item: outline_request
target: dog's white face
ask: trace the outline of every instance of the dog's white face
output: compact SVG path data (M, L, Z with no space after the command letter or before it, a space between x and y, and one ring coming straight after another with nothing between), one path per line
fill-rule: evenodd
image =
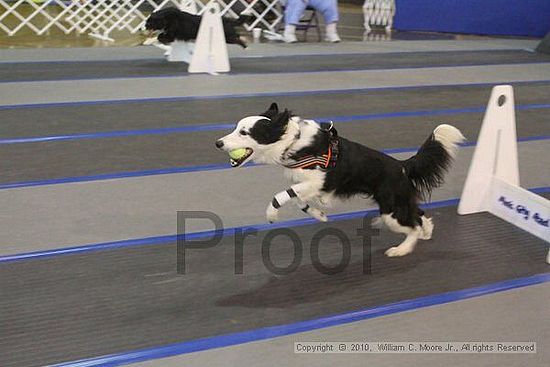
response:
M251 160L255 154L260 154L263 147L256 141L252 135L254 127L260 120L263 123L269 123L270 119L263 116L250 116L242 119L238 122L234 131L216 141L216 145L218 148L224 151L230 152L237 149L246 149L246 154L238 159L231 158L230 162L233 167L237 167L242 165Z
M279 143L283 141L285 135L290 113L286 110L280 114L277 106L274 102L268 110L261 115L249 116L242 119L238 122L234 131L216 141L216 147L221 150L228 152L238 149L245 149L246 153L237 159L230 159L231 167L239 167L251 160L262 163L268 163L281 156Z

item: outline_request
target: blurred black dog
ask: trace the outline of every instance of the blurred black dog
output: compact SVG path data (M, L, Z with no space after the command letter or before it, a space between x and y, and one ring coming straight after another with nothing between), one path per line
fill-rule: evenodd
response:
M160 43L165 44L170 44L176 40L185 41L196 39L201 20L201 16L195 15L170 7L171 8L162 9L151 14L145 23L145 28L150 31L161 31L157 38ZM253 18L248 15L242 15L237 19L222 17L222 21L226 40L228 44L238 44L245 48L248 46L239 36L234 28Z

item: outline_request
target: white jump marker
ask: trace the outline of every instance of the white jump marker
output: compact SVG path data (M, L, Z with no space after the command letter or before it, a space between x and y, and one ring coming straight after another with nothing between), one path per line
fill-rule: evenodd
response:
M229 72L230 70L227 47L218 3L210 2L207 6L203 14L198 33L192 58L188 70L189 73L208 73L214 75L221 72Z
M483 212L489 212L550 243L550 201L520 187L513 88L507 85L502 85L493 88L483 121L480 133L458 208L458 213L462 215ZM550 262L550 250L545 261Z

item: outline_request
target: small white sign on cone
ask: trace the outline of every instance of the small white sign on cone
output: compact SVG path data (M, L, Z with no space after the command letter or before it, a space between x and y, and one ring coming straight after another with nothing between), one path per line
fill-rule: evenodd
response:
M519 175L513 90L511 86L494 86L487 108L458 208L458 213L462 215L483 212L488 212L550 243L550 201L519 186ZM550 250L547 255L546 262L550 264Z
M218 3L210 2L202 16L193 54L188 70L189 73L209 73L214 75L220 72L229 72L230 70L227 48L223 26Z
M543 197L522 188L508 184L497 177L493 177L492 190L489 200L490 207L488 211L494 215L509 222L550 243L550 202Z
M463 191L458 209L458 214L469 214L488 210L486 200L491 188L492 177L495 176L512 185L519 186L519 173L517 153L516 127L514 105L514 96L512 87L508 85L502 85L493 88L485 114L475 150Z

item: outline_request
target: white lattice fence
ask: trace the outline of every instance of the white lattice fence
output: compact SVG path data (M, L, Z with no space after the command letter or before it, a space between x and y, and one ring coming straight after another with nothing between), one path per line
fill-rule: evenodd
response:
M367 32L371 31L371 25L381 26L385 27L386 31L390 31L393 24L393 20L395 13L395 0L365 0L363 7L364 21L364 27Z
M116 30L121 31L126 31L132 34L137 33L143 25L149 14L140 10L145 4L156 10L166 6L180 6L183 1L173 0L165 0L161 2L157 2L152 0L145 0L135 1L129 0L107 1L101 1L80 1L80 5L65 19L69 22L74 25L79 33L88 33L93 37L109 41L114 41L111 37L111 33Z
M280 0L255 0L251 1L241 0L217 0L223 9L221 14L235 18L239 16L233 9L234 6L239 5L245 9L243 11L248 13L256 19L249 24L245 24L245 28L248 30L258 27L262 27L271 31L275 30L277 25L283 20L283 14L280 7L278 5Z
M190 2L195 2L200 15L207 4L207 0L203 3L199 0L115 0L108 1L100 0L46 0L42 2L37 2L30 0L20 0L14 1L0 0L0 30L11 36L15 35L23 29L28 28L38 35L42 35L55 27L67 34L72 32L87 33L96 38L112 41L111 34L115 30L128 32L134 34L140 31L149 14L143 11L144 7L155 10L170 6L184 8ZM211 0L219 3L222 10L222 14L231 17L237 17L238 13L234 9L247 11L254 19L251 23L244 25L247 30L257 27L274 30L278 23L282 21L283 15L277 6L278 0Z
M0 0L0 29L10 36L14 35L23 29L28 28L38 35L42 35L54 27L58 28L62 31L67 34L75 30L75 26L64 21L66 17L72 14L74 8L78 6L76 2L66 2L59 0L53 0L46 2L39 3L32 1L23 0L15 1L8 1ZM49 10L54 6L61 10L57 14ZM12 21L8 21L11 16Z

